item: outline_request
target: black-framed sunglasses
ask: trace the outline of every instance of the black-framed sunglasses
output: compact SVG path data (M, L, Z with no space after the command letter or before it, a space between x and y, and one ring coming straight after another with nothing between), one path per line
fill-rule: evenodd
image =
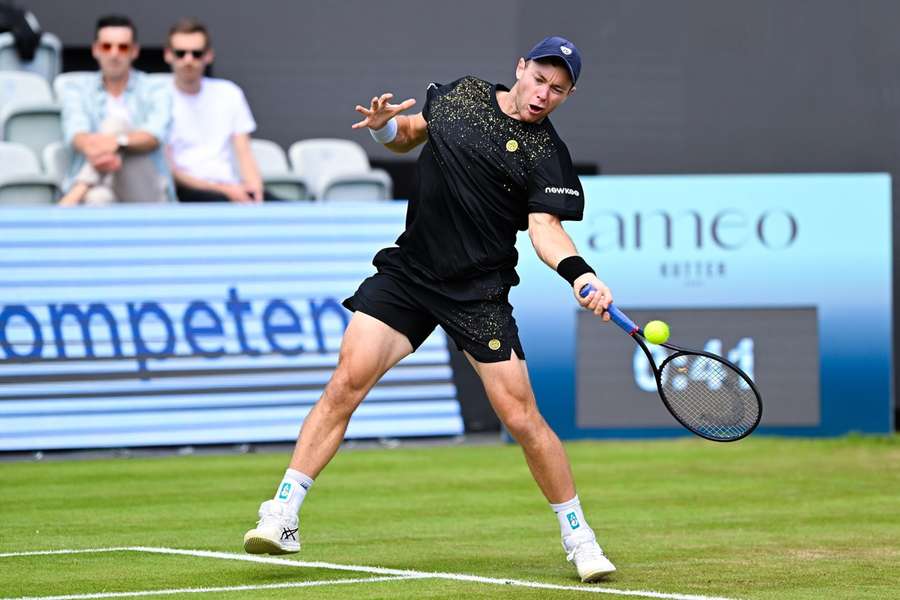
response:
M207 49L192 50L182 49L174 49L173 47L172 51L176 58L181 59L185 58L186 55L190 54L193 58L198 60L202 58L207 51Z

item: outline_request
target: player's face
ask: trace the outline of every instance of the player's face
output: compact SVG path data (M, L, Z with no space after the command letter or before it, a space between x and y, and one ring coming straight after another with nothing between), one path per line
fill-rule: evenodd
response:
M121 79L128 74L132 63L138 55L139 49L134 39L131 28L119 26L102 27L97 33L97 37L92 46L92 54L99 64L101 72L106 79L115 80Z
M171 36L169 44L164 53L164 59L172 67L176 80L185 83L194 83L202 77L207 66L212 62L214 57L212 49L208 47L208 41L206 35L200 32L192 33L176 33Z
M516 70L517 81L516 88L516 107L520 120L528 122L538 122L547 116L571 95L575 89L571 82L570 75L565 67L551 64L542 64L533 60L527 62L521 58Z

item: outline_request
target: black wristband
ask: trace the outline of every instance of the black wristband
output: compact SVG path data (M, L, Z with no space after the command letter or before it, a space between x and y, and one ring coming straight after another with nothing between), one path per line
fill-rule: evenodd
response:
M582 275L586 273L590 273L595 274L595 272L584 260L581 256L574 255L565 258L559 262L556 270L569 284L574 286L575 280Z

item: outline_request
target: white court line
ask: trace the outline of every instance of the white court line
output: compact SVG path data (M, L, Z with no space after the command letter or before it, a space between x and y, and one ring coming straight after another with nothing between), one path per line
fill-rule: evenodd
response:
M322 580L303 582L283 583L203 588L183 588L159 590L124 592L113 592L86 594L9 598L0 598L0 600L85 600L163 595L175 594L227 592L309 587L331 585L390 581L423 578L414 576L404 577L392 576L390 577L369 577L350 579Z
M432 572L319 562L300 561L266 556L168 548L135 546L131 547L26 552L0 554L0 558L4 557L29 556L55 554L76 554L96 552L105 552L128 551L222 559L261 563L295 567L314 568L370 573L380 575L389 575L404 579L419 579L430 578L542 589L560 590L661 599L662 600L735 600L730 598L688 594L669 593L641 590L626 590L602 587L594 585L570 586L504 578L494 578L463 574ZM103 598L112 596L87 595L80 596L18 598L4 598L0 600L74 600L78 598ZM320 585L328 585L326 579Z
M30 551L22 552L0 553L0 558L48 555L74 554L91 553L117 552L130 551L134 551L134 547L110 547L108 548L84 549L70 549L46 551Z

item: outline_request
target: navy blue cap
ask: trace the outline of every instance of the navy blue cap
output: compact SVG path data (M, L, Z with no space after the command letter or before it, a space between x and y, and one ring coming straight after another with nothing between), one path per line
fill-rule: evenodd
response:
M544 39L537 44L528 54L525 58L528 60L551 57L556 57L561 58L566 65L570 74L573 86L577 80L581 69L581 58L580 53L576 47L571 41L559 36L552 36Z

